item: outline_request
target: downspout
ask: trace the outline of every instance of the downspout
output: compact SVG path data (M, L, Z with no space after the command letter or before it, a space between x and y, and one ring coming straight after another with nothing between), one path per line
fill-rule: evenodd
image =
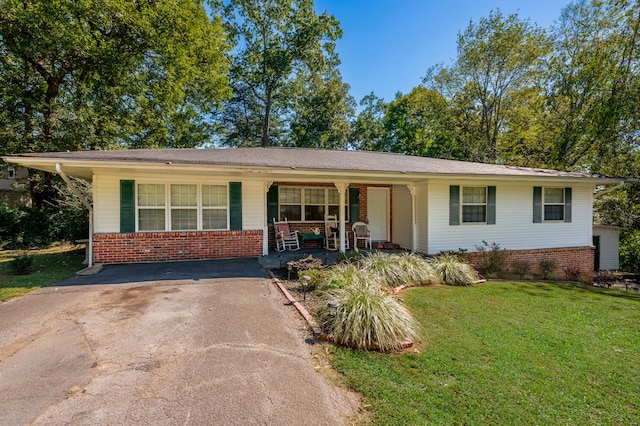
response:
M88 254L88 267L91 267L93 264L93 209L91 205L72 182L64 172L58 162L55 167L57 172L62 178L66 183L70 190L79 198L83 205L87 208L89 215L89 231Z

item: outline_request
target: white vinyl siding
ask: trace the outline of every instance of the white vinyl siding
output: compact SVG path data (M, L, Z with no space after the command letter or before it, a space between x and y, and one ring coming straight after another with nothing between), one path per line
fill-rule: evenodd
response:
M412 197L406 185L394 185L392 189L393 193L392 218L392 235L393 243L398 244L401 248L412 249L412 207L411 203Z
M94 233L115 233L120 232L120 179L134 180L137 188L138 183L175 184L185 183L190 184L197 184L201 187L205 185L223 185L227 190L230 182L182 173L172 173L169 178L161 177L161 173L147 173L139 172L124 175L120 172L112 171L97 174L93 176ZM242 181L243 203L242 213L244 230L252 230L263 229L265 210L263 196L264 182L255 180ZM227 216L227 224L225 229L229 228Z
M615 270L619 269L619 229L599 226L593 226L593 236L600 236L600 265L599 263L600 270Z
M495 242L505 249L529 249L563 247L579 247L591 245L591 202L592 186L573 186L573 214L571 223L559 222L549 222L535 225L531 220L533 205L532 194L535 183L527 182L516 182L477 181L479 182L431 180L429 186L429 201L428 205L429 225L429 254L435 254L444 250L466 249L473 252L482 241ZM472 186L496 186L496 224L489 227L460 226L460 227L449 226L449 185ZM564 182L557 186L568 186Z
M416 185L416 240L416 250L421 253L425 254L429 253L429 222L428 224L429 216L429 207L430 203L429 196L429 184L423 184L421 185Z

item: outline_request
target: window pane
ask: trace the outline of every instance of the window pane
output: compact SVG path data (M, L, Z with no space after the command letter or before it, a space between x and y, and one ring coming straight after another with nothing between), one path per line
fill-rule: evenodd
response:
M280 188L279 192L280 204L301 204L301 188Z
M339 206L329 206L329 215L335 215L339 220Z
M227 186L223 185L202 185L202 205L206 207L227 207Z
M171 209L171 230L197 230L197 209Z
M550 221L555 220L564 220L564 205L544 205L544 220Z
M138 184L138 206L165 206L165 184Z
M203 229L227 229L227 209L205 209L202 211L203 217Z
M159 231L164 230L165 226L165 209L139 209L139 231Z
M480 205L479 206L475 205L466 205L462 207L463 217L463 222L468 223L486 222L486 206Z
M305 204L324 204L325 192L325 188L305 188Z
M324 205L305 205L305 221L324 221L324 212L325 208Z
M280 205L280 220L282 220L286 217L288 221L301 221L301 205Z
M564 188L544 188L544 204L564 204Z
M171 206L197 206L197 185L176 184L178 185L171 185Z
M336 204L336 205L340 203L340 199L339 194L337 188L329 188L328 191L328 203L331 204Z
M467 204L468 203L472 203L476 204L481 203L486 203L486 187L463 187L463 203Z

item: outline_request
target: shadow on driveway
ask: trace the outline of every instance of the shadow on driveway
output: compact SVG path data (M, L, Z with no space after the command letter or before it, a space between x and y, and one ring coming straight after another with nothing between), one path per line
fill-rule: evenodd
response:
M68 286L102 284L117 284L139 282L177 280L197 280L215 278L267 278L266 270L260 265L257 258L241 258L239 259L226 259L148 263L127 264L105 265L102 271L94 275L76 276L54 284L55 287Z

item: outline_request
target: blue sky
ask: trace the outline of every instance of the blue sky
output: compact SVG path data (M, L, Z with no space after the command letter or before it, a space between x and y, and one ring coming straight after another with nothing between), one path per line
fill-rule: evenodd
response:
M397 92L407 93L420 83L428 67L441 62L448 63L456 57L457 33L466 29L471 19L475 22L489 15L490 11L499 9L504 14L518 13L521 18L528 18L540 27L547 28L560 16L560 12L570 1L564 0L377 0L315 0L315 9L319 12L326 11L334 16L341 22L343 37L337 43L337 48L342 64L340 68L344 81L351 86L351 94L358 102L366 95L372 92L390 102Z

